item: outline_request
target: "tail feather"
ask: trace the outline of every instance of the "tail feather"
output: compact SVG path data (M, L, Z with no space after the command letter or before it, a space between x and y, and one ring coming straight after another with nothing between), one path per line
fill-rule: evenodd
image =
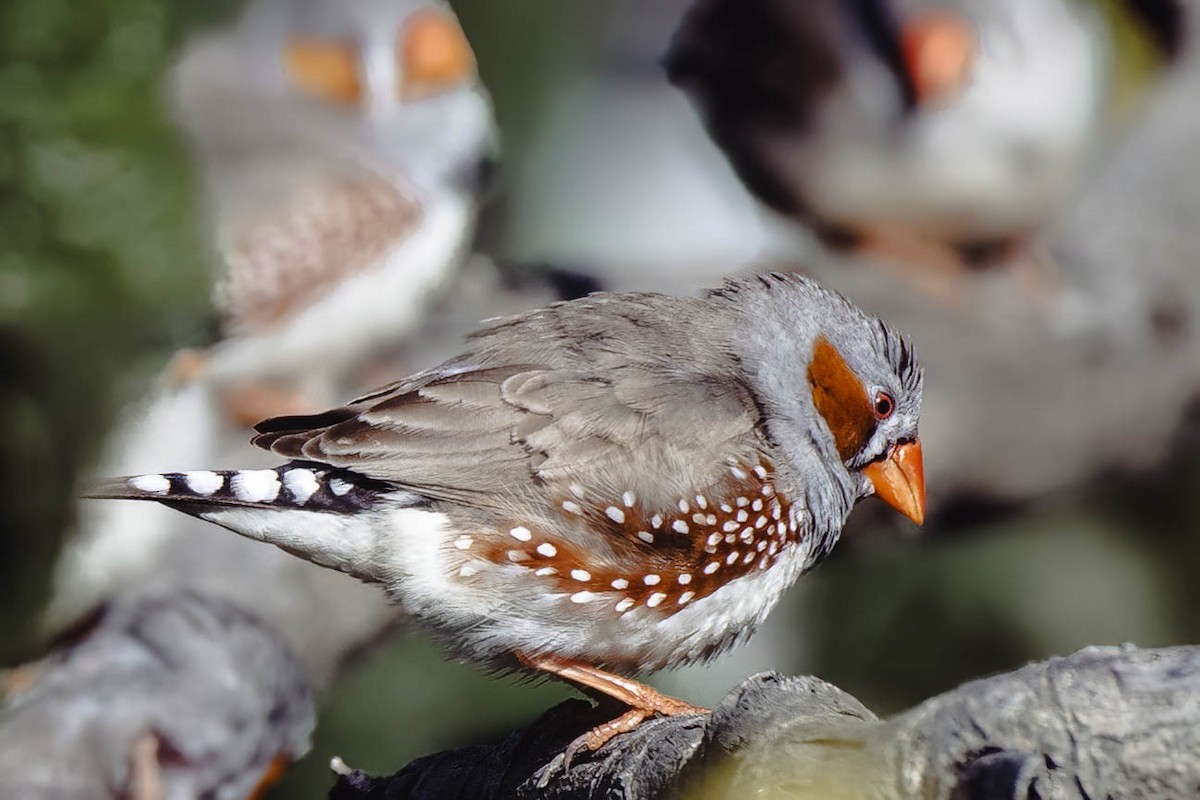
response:
M350 472L307 462L290 462L273 469L214 471L209 470L146 474L107 480L86 488L84 497L96 499L126 499L155 501L193 513L195 508L221 507L261 508L353 513L371 508L383 494L394 490L387 485Z
M274 469L144 474L110 480L90 487L84 496L99 499L127 499L155 501L226 528L245 537L272 544L309 561L348 573L366 581L383 581L375 557L378 533L370 509L385 502L390 507L419 508L428 504L425 498L350 472L308 462L290 462Z

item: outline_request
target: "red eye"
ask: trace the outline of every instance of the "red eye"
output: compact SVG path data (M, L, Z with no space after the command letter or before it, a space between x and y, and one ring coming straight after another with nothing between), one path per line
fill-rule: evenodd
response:
M881 391L876 394L874 401L873 409L875 417L880 420L886 419L892 415L895 409L895 402L892 396L886 392Z

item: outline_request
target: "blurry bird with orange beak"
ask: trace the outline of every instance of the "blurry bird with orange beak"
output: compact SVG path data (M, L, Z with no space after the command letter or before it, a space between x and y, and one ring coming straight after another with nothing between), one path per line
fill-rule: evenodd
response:
M233 26L191 42L175 72L173 86L180 117L196 146L208 184L216 247L222 266L217 298L224 339L209 352L207 366L218 382L233 385L248 378L305 394L322 406L351 388L356 367L419 329L432 302L450 285L471 243L481 171L494 153L495 131L490 99L479 81L474 54L452 10L440 0L256 0Z
M710 132L748 188L772 210L810 227L830 246L918 265L976 266L1006 260L1075 197L1118 124L1128 118L1143 90L1180 49L1184 12L1174 0L697 0L675 36L666 61L670 79L689 94Z

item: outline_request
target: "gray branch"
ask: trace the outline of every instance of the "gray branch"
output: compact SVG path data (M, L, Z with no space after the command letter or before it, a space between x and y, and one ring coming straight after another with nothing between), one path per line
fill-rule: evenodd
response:
M330 800L362 800L390 798L686 798L808 797L886 800L917 797L944 800L1131 798L1194 798L1200 791L1200 646L1155 650L1097 646L961 686L890 719L880 720L849 694L814 677L785 678L769 672L752 677L730 692L710 717L656 719L564 767L560 753L573 738L613 714L580 701L567 701L496 745L465 748L418 759L391 777L372 778L359 771L340 775Z

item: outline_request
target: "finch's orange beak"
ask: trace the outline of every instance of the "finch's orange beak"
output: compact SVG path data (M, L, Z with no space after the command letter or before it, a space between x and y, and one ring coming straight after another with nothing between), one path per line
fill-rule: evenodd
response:
M921 444L919 439L896 446L885 460L870 464L862 470L873 485L876 495L919 525L924 522L926 498Z

